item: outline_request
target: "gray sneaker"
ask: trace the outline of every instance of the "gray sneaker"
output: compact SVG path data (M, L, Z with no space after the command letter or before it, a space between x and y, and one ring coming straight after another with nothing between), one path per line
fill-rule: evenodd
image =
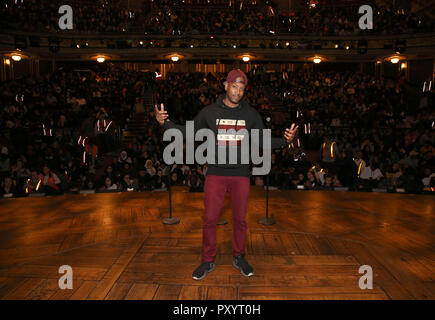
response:
M202 262L200 266L193 272L192 277L195 280L200 280L204 278L207 274L215 269L215 264L212 262Z

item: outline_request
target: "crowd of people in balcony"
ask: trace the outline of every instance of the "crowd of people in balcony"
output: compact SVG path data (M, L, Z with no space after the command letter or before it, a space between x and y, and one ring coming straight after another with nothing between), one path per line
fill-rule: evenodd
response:
M199 1L179 0L160 0L144 1L142 6L131 8L125 7L125 2L102 0L93 2L75 0L70 4L73 10L73 30L59 30L59 8L63 3L54 1L32 0L5 0L0 7L0 26L4 29L11 29L30 32L134 33L165 35L226 34L269 35L296 34L335 35L333 36L362 34L397 34L425 32L434 32L434 24L432 20L398 8L373 6L373 30L361 30L358 23L361 16L356 6L323 6L309 7L296 10L278 9L268 1L261 5L255 1L246 1L230 0L226 1L212 0Z

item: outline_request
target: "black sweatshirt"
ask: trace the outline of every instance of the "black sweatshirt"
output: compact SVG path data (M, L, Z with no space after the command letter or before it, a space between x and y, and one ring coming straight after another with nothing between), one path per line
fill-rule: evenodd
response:
M194 132L196 133L199 129L208 128L214 131L216 141L215 142L216 148L215 153L216 159L215 164L209 164L207 175L232 176L250 176L250 169L249 164L241 164L240 157L240 143L235 134L225 134L219 135L219 129L234 129L236 132L241 129L246 129L251 136L251 129L260 129L260 142L262 142L262 131L265 127L258 111L252 108L243 98L237 107L231 108L224 104L223 100L226 95L222 94L216 102L205 107L194 117ZM222 164L218 164L218 148L227 147L226 154L228 163L229 148L237 148L237 164ZM283 138L271 138L271 149L281 148L288 145L287 141ZM167 119L164 123L164 129L176 128L183 132L184 138L186 134L186 126L173 123Z

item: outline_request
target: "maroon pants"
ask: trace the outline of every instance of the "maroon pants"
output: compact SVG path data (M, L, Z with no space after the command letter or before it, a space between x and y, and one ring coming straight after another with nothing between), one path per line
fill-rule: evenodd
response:
M234 226L233 235L233 252L234 256L245 255L245 248L247 227L246 220L246 212L250 189L250 178L241 176L227 176L207 175L205 180L204 191L204 200L205 210L203 228L203 250L202 259L205 263L214 261L216 254L215 239L216 241L216 227L224 202L226 191L230 193L233 221Z

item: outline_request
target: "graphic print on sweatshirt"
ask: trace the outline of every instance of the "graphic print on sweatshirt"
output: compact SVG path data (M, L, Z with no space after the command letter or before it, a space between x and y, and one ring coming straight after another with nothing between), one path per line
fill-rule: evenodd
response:
M217 142L218 146L240 146L242 141L246 135L243 134L237 134L238 130L246 129L246 124L245 120L235 119L216 119L216 127L218 131Z

